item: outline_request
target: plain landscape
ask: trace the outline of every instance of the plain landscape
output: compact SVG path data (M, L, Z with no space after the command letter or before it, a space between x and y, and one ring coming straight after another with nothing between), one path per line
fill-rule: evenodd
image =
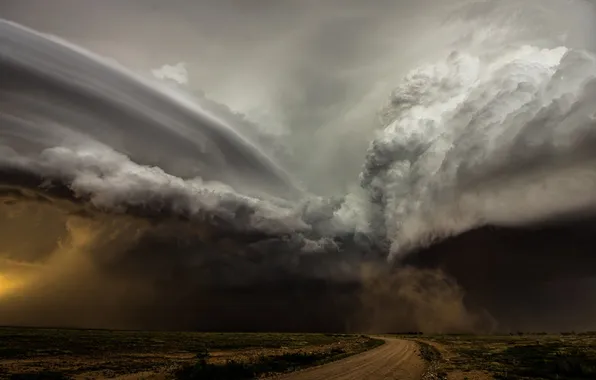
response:
M523 333L490 336L468 335L426 335L415 333L373 336L342 334L174 332L20 328L6 327L0 329L0 379L7 379L216 379L243 380L285 376L289 379L345 378L354 379L366 376L371 379L442 379L465 380L503 379L596 379L596 333L527 334ZM298 370L296 375L287 375Z
M420 344L421 354L429 365L427 373L430 379L478 380L493 379L596 379L596 332L579 333L569 332L559 334L535 333L531 334L519 333L497 336L455 335L440 335L420 336L414 339Z
M0 332L0 378L17 379L47 379L140 378L219 379L250 379L288 372L324 363L364 351L383 343L384 341L358 335L324 334L163 332L58 329L2 328Z

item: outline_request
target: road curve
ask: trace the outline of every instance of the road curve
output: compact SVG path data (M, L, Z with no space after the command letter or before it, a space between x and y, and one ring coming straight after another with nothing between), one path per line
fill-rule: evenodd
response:
M419 380L426 366L418 354L418 347L415 342L391 338L381 338L385 340L385 344L372 350L331 363L278 377L275 380L391 380L395 379L404 380Z

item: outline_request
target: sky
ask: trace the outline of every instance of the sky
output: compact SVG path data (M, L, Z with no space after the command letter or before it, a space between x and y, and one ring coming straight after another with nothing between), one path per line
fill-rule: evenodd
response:
M512 216L548 209L540 201L558 203L578 185L524 201L517 189L540 191L542 182L518 181L527 166L534 178L542 179L539 165L520 166L500 154L499 147L517 147L506 138L490 140L476 130L460 132L457 118L445 121L462 148L450 150L454 169L454 187L477 180L481 185L445 207L433 209L408 225L414 231L424 222L449 229L468 217L481 222L474 229L426 247L399 264L385 260L391 244L352 232L300 247L307 232L323 233L338 227L325 219L334 201L306 201L289 210L255 202L244 204L236 198L188 200L196 183L184 183L163 173L141 168L120 154L97 163L66 149L53 151L45 157L65 170L89 164L91 175L49 194L21 183L0 194L0 231L6 234L0 245L0 323L133 328L167 328L229 330L376 331L420 329L431 332L527 328L593 328L595 286L586 268L592 268L592 218L527 229L514 225ZM357 193L364 164L374 175L377 162L403 163L396 149L429 146L442 150L441 139L413 132L410 139L392 139L391 130L379 120L378 111L384 106L404 117L397 126L416 126L417 112L443 110L442 105L465 100L458 91L469 91L469 108L478 111L478 125L491 131L490 117L503 110L519 116L533 105L555 120L565 114L564 101L544 110L538 95L564 54L556 46L596 52L596 12L592 1L462 1L258 0L127 0L5 0L0 3L0 17L52 34L113 59L143 76L184 66L183 90L200 93L246 116L285 151L279 163L312 193L326 197ZM107 206L148 194L161 211L223 206L222 214L263 227L267 234L236 233L201 220L191 222L149 212L114 213L80 204L77 191L90 194ZM385 229L403 222L392 214L418 207L418 193L409 190L406 203L391 203L403 183L390 181L399 171L382 172L373 177L366 190L382 187ZM563 66L579 78L571 91L583 118L592 103L581 82L592 56L570 57ZM452 52L459 51L488 60L503 71L478 70L478 80L465 87L474 65ZM590 148L591 138L574 154L561 147L565 159L591 174ZM517 88L524 100L524 89L538 100L524 104L501 78L525 79L521 70L536 67ZM436 60L464 65L453 80L440 81L445 66L423 66ZM478 93L490 100L506 98L485 113ZM421 194L449 196L451 188L439 186ZM500 48L513 50L514 63L500 61ZM510 209L488 201L480 195L506 200ZM286 228L274 235L269 228L279 222ZM416 107L397 113L410 99ZM426 92L416 90L429 83L437 85ZM489 173L514 174L490 180ZM559 184L569 177L546 176ZM588 174L581 189L592 189ZM530 53L515 49L531 43ZM18 77L6 82L18 89ZM451 219L450 212L465 210Z

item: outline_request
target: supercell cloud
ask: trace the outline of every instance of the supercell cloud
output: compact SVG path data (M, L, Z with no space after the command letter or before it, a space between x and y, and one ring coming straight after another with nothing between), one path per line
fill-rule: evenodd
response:
M233 1L195 5L173 2L170 8L151 8L149 2L132 2L122 11L109 1L98 9L123 37L118 43L112 32L90 19L88 29L74 21L61 27L32 16L45 5L28 0L1 5L0 42L0 324L136 328L175 328L213 330L375 331L423 330L427 332L590 329L594 313L594 218L596 175L596 45L590 32L596 13L591 2L576 0L564 8L556 1L530 1L526 4L430 1L382 3L365 8L355 2L291 2L286 5L255 3L254 8ZM140 20L171 23L172 31L143 39ZM92 4L62 2L46 11L76 14ZM184 16L220 20L222 25L193 26ZM206 31L236 24L236 28L213 37ZM177 48L158 40L165 38L177 41Z

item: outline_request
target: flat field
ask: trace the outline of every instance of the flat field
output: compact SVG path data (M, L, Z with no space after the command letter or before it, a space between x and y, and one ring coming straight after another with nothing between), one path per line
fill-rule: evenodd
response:
M410 335L401 337L416 340L420 345L422 355L430 364L430 372L425 376L429 379L472 380L499 379L523 380L536 379L560 380L569 379L596 379L596 333L575 334L566 333L553 335L541 334L518 334L502 336L485 336L451 335L430 336L422 335L415 337Z
M0 379L28 380L51 379L93 379L106 378L129 379L212 379L219 380L256 379L294 371L340 359L380 345L383 341L360 335L319 334L170 332L14 328L0 328ZM483 380L494 379L521 380L540 379L547 380L596 379L596 333L579 334L518 334L498 336L456 335L397 335L398 338L415 341L420 349L419 355L427 362L427 369L421 380Z
M144 379L249 379L289 372L343 358L379 345L382 341L358 335L317 334L164 332L19 328L0 328L0 379L94 379L99 378Z

